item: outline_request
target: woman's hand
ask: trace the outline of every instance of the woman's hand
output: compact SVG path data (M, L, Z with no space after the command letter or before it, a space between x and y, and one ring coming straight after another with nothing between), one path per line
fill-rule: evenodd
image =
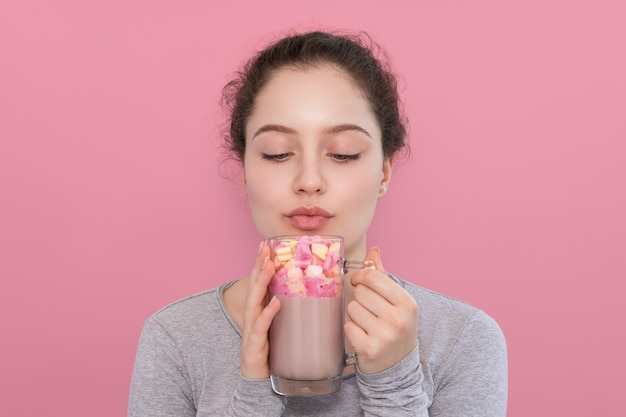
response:
M387 276L380 258L380 252L378 248L373 248L367 253L366 260L373 261L376 269L364 269L355 271L352 275L351 282L354 287L353 292L353 300L347 304L346 309L349 319L344 326L347 339L352 345L357 355L358 361L358 367L361 372L370 374L380 372L389 368L399 362L415 348L417 343L418 313L418 307L413 297Z
M268 331L273 319L280 308L280 301L274 297L266 306L266 296L269 283L275 271L273 263L269 261L270 249L266 242L262 242L255 264L250 276L243 318L243 331L241 351L241 375L250 379L264 379L269 377L268 352L269 352Z

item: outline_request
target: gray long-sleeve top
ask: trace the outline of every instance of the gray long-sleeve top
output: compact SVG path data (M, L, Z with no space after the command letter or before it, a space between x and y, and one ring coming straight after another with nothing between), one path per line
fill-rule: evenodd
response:
M507 356L505 340L497 323L485 313L463 302L417 286L392 276L401 285L416 299L419 309L418 347L398 364L378 374L364 374L358 371L345 377L340 392L331 395L305 398L282 397L272 392L269 380L248 380L240 375L240 355L241 333L224 308L223 293L234 281L178 301L160 310L147 320L141 334L131 385L128 417L167 416L359 416L502 417L506 415L507 391Z

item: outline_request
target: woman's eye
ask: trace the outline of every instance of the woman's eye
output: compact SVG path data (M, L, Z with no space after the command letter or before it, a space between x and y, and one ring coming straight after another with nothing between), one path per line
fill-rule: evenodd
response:
M333 153L329 155L337 161L341 162L345 162L351 160L356 160L360 158L360 154L339 154Z
M272 161L276 161L278 162L286 160L290 155L290 153L271 154L263 153L262 154L263 159Z

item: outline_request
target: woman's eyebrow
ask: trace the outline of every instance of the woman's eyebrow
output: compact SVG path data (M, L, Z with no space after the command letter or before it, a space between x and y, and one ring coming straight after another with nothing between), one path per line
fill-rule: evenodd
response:
M266 132L275 132L287 134L293 134L298 133L293 129L282 125L272 124L267 124L269 125L264 125L259 128L253 135L252 137L253 139L259 135Z
M355 131L360 132L366 135L371 138L372 137L368 131L361 127L357 125L351 124L339 124L341 125L332 126L328 128L324 129L323 133L328 134L335 134L340 133L346 131Z
M340 133L346 131L356 131L362 133L371 138L372 137L369 132L365 129L357 125L353 124L341 124L326 128L321 132L326 135L330 135ZM276 132L286 134L295 134L298 132L296 130L283 125L273 124L262 125L252 136L253 139L263 133L268 132Z

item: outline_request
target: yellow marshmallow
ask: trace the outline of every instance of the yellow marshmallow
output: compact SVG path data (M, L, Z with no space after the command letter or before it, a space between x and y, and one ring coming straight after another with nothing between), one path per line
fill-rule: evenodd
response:
M324 260L326 259L326 255L329 249L326 245L317 243L312 243L311 248L311 252L319 258L319 259Z
M339 253L340 249L340 244L339 242L335 242L331 244L328 249L329 252L335 252Z
M276 260L277 259L282 262L287 261L288 261L293 258L292 252L290 247L280 247L275 249Z

